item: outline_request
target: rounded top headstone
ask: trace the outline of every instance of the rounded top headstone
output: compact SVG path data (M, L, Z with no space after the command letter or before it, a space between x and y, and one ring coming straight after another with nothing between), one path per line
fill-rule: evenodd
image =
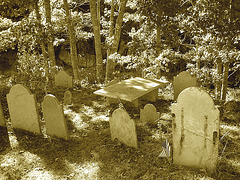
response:
M209 109L209 107L211 107L215 108L214 102L210 95L201 88L197 87L191 87L184 89L179 95L177 99L177 104L179 105L189 106L187 105L188 103L191 108L194 103L195 105L195 107L200 108L203 110L204 108L207 112Z
M15 94L19 95L24 94L31 94L31 92L26 86L19 84L14 85L11 89L10 88L9 94Z

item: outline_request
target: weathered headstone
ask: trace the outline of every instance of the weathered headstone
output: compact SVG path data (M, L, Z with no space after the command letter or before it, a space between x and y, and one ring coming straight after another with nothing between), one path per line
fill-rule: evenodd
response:
M18 84L13 86L10 90L9 94L7 94L7 99L9 110L11 120L11 124L13 128L21 129L35 133L41 134L41 132L39 120L39 116L37 111L36 100L34 94L31 94L30 90L26 87L22 85Z
M194 87L190 87L182 91L179 95L176 103L171 106L172 111L175 115L172 126L173 132L172 131L173 139L173 163L175 164L207 169L211 171L215 169L217 164L218 151L219 137L219 110L215 106L212 98L203 90L199 88Z
M0 101L0 126L1 126L5 127L6 125L4 116L2 106Z
M174 77L173 85L174 89L174 100L176 100L178 96L181 92L183 90L189 87L197 87L197 81L195 77L191 76L191 74L190 73L186 71L182 71L178 76Z
M72 76L68 75L65 71L60 71L56 74L55 75L55 86L58 86L68 88L72 88L73 86L73 80Z
M132 147L137 148L137 137L135 124L134 120L132 120L126 111L122 109L117 109L113 112L112 116L109 121L110 123L110 125L111 137L113 141L116 138L121 142L128 146Z
M68 132L65 117L64 119L64 114L62 105L61 105L55 96L49 94L45 96L43 101L42 104L43 117L45 121L46 125L46 133L51 136L60 137L58 138L68 139Z
M160 113L156 111L156 107L152 104L146 104L144 107L144 109L140 109L140 122L145 124L146 123L156 124L157 123L156 119L157 121L160 117Z
M72 104L72 94L68 89L64 94L64 104L68 105Z

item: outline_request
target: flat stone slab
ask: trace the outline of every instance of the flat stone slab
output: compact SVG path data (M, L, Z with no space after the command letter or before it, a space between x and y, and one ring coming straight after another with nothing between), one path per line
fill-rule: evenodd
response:
M113 141L116 138L121 142L128 146L136 148L138 147L137 142L137 137L135 124L134 120L132 120L126 111L122 109L117 109L113 112L112 116L109 121L110 123L110 125L111 137Z
M34 95L32 94L28 88L22 85L18 84L16 84L11 88L9 93L7 95L7 100L8 104L12 127L15 128L24 130L35 133L41 134L38 111L37 110L36 100Z
M58 71L56 75L55 73L55 86L58 86L66 88L72 88L73 86L73 80L72 76L68 75L65 71L59 71L59 73Z
M144 124L148 123L153 124L157 124L157 121L160 117L160 113L156 111L156 107L152 104L146 104L144 107L144 109L140 109L140 122Z
M197 81L195 77L191 76L191 74L187 71L182 71L178 76L174 77L173 85L174 91L174 100L176 100L179 94L185 89L189 87L197 87Z
M42 104L43 117L45 121L46 125L46 133L50 136L52 136L62 138L67 140L68 138L68 132L65 118L64 117L63 107L62 106L54 95L53 95L50 94L45 96L43 101Z
M94 94L104 96L109 98L113 98L117 99L118 98L129 102L133 102L138 99L147 94L161 87L163 87L167 85L169 83L166 81L160 81L147 79L139 77L134 77L136 78L127 79L111 85L102 89L95 91Z
M172 126L173 146L173 163L175 164L198 168L203 168L207 169L211 171L215 169L217 164L218 153L219 135L219 110L215 106L212 98L204 90L195 87L191 87L184 90L180 93L177 99L177 103L171 105L172 111L175 115Z

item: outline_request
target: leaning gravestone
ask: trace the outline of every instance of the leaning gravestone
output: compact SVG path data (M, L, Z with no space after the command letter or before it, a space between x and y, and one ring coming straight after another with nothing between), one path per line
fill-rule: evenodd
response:
M73 80L72 76L68 75L65 71L60 71L56 74L55 75L55 86L58 86L66 88L72 88L73 84Z
M113 141L116 138L121 142L128 146L132 147L137 148L137 137L135 123L130 117L126 111L122 109L117 109L113 112L112 116L109 121L110 123L110 125L111 137Z
M144 107L144 109L140 109L140 122L144 124L148 122L151 124L157 124L157 123L156 119L157 121L160 117L160 113L156 111L156 107L152 104L146 104Z
M45 121L46 125L46 133L51 136L60 137L58 138L68 139L68 133L67 128L66 121L64 117L63 107L61 106L59 102L55 96L49 94L45 96L43 101L42 104L43 117Z
M192 77L190 73L186 71L182 71L178 76L174 77L173 85L174 89L174 100L176 100L178 96L181 92L183 90L189 87L197 87L197 81L195 77Z
M68 105L72 104L72 94L68 89L64 94L64 104Z
M172 105L172 111L175 115L172 126L173 130L172 137L173 135L173 163L175 164L207 169L211 171L215 169L217 164L218 153L219 135L219 110L215 106L212 98L204 90L194 87L183 90L179 95L176 103Z
M36 101L35 97L30 91L27 87L26 87L22 85L18 84L13 86L10 90L9 94L7 94L7 99L9 110L11 120L11 124L13 128L21 129L35 133L41 134L41 131L39 121L39 116L37 110Z

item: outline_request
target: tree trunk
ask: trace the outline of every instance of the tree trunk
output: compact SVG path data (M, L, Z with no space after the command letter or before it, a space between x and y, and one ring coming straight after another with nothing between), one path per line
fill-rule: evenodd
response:
M102 79L103 73L102 74L103 68L103 62L102 55L101 44L100 27L100 22L98 18L97 11L97 9L96 0L90 0L90 8L91 16L93 27L94 36L95 44L96 60L97 70L96 68L97 74L97 76L98 80ZM99 13L99 17L100 19L100 15Z
M221 100L224 101L226 100L226 96L228 81L229 64L228 62L226 63L224 63L223 79L222 83L221 96Z
M56 65L55 58L55 52L53 44L52 28L51 17L51 13L50 0L44 0L45 11L46 21L48 28L48 34L49 32L48 39L48 54L50 61L51 74L53 75L54 71L55 73L54 66Z
M157 52L160 53L161 49L161 28L160 24L157 23L157 41L156 39L157 45Z
M45 45L43 39L43 31L41 21L41 17L39 11L38 1L39 0L35 1L35 10L37 21L37 26L39 37L39 41L41 48L42 52L45 62L45 68L47 81L48 83L49 73L49 60L47 56L46 46Z
M106 80L106 84L107 82L110 78L113 70L111 70L113 65L111 64L113 63L111 59L110 61L109 55L110 56L112 45L114 43L110 42L108 45L107 54L107 58L106 71L105 82ZM116 0L112 0L111 5L110 23L109 32L109 40L110 38L112 42L113 39L114 23L114 15L115 7L115 3L114 1Z
M121 30L122 26L123 18L124 15L127 2L127 0L122 0L121 2L119 11L118 16L116 21L115 30L114 35L113 33L114 38L113 39L113 46L108 48L107 61L106 76L106 80L108 80L112 79L113 71L114 71L115 63L111 57L110 59L110 55L116 53L118 50L119 43L121 34ZM112 14L112 10L111 8L111 12ZM111 31L111 27L110 25L110 29ZM112 3L113 5L113 2Z
M221 91L221 85L220 76L222 75L223 71L223 65L221 60L219 60L216 65L217 65L217 74L218 76L216 80L215 87L215 99L218 100L220 99Z
M119 11L118 16L117 18L115 28L114 39L113 43L114 41L113 48L113 53L117 52L120 39L121 31L122 27L123 17L124 15L127 2L127 0L122 0L121 2Z
M73 70L74 78L78 83L79 78L78 67L78 59L76 43L76 39L75 32L74 28L72 24L71 16L68 3L67 0L63 0L65 12L66 14L66 18L67 22L68 30L70 45L70 56Z

